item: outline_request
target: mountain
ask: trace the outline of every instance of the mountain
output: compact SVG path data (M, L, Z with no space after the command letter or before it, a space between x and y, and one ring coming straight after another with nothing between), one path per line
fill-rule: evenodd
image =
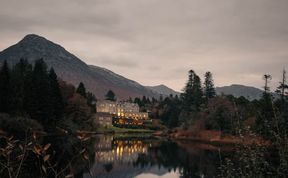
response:
M116 96L120 99L126 99L129 97L140 97L144 96L153 97L153 96L157 98L158 94L136 82L114 73L107 69L95 66L88 65L81 60L77 57L69 52L59 45L52 42L40 36L33 34L31 34L24 37L21 41L14 45L0 52L0 64L5 60L11 65L16 64L20 58L24 58L33 63L36 60L42 58L47 63L48 67L53 67L57 74L61 79L70 83L76 86L82 81L87 89L87 90L95 94L97 98L103 99L108 90L110 89L115 92Z
M164 85L158 85L156 86L145 86L149 89L150 89L156 93L157 93L164 96L169 96L170 94L174 95L178 95L179 97L180 93L178 92L177 92L170 88Z
M264 91L257 88L248 86L234 84L233 85L220 87L216 87L216 91L217 95L225 94L226 95L232 95L236 97L244 96L246 98L250 100L259 99L261 98L263 92Z

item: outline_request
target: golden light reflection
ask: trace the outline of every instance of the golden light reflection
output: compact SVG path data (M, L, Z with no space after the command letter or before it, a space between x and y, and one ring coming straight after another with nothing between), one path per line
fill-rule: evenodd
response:
M139 140L111 140L111 146L109 149L107 146L103 147L101 142L97 144L98 146L94 148L96 148L95 155L95 161L101 163L118 162L123 162L130 163L137 160L138 156L138 154L146 154L149 146L149 144L145 144L143 141Z

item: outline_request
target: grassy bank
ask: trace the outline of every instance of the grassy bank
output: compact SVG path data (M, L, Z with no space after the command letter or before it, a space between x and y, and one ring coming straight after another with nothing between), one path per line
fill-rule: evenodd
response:
M97 128L96 133L103 133L101 134L110 133L120 134L131 133L145 133L149 134L153 132L152 130L144 129L134 129L126 128L122 128L111 126L109 127L101 127Z

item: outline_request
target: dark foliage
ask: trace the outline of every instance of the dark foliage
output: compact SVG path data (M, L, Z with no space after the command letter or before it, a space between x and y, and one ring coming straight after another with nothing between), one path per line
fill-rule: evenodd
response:
M43 59L36 60L34 66L30 65L25 59L21 59L18 63L10 69L5 61L3 64L0 71L0 112L7 113L16 118L20 117L28 118L36 121L43 126L44 130L50 132L54 132L58 124L63 123L62 119L72 114L66 112L69 105L73 104L74 100L72 99L75 94L75 89L68 86L66 83L59 80L53 68L48 71L47 66ZM79 110L78 108L84 108L88 107L88 109L84 109L85 117L89 118L90 110L88 106L95 109L95 97L91 93L87 94L84 85L79 85L77 92L82 95L80 99L85 101L75 105L75 111ZM88 96L87 101L83 96ZM73 113L74 111L68 111ZM10 131L14 132L13 129ZM29 123L30 122L22 122Z
M116 101L116 97L115 93L111 90L109 90L105 96L106 100L115 101Z
M86 89L83 83L81 82L80 82L76 91L76 92L85 98L86 98Z

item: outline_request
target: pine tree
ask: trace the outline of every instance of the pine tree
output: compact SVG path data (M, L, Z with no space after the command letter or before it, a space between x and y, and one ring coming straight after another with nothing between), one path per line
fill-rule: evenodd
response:
M200 109L200 107L203 102L203 93L201 84L201 80L200 80L199 76L195 75L194 81L193 84L193 92L194 104L193 102L196 111L199 111Z
M286 92L288 89L288 87L286 79L286 71L284 68L282 74L282 78L281 82L278 83L280 84L277 88L276 92L279 96L280 94L281 102L284 102L286 98L286 96L288 93Z
M7 61L4 61L4 62L0 71L0 112L3 112L7 113L9 112L10 98L10 71L8 66Z
M86 89L83 83L81 82L80 82L76 91L76 92L85 98L86 98Z
M269 80L273 79L272 78L271 75L267 74L266 73L263 77L265 82L263 95L260 101L260 112L256 120L256 129L258 132L259 133L266 137L270 137L271 136L271 132L274 128L273 120L274 116L273 105L272 106L273 103L271 95L269 85L268 87Z
M25 59L20 59L20 60L14 67L11 74L11 89L12 93L11 100L11 112L14 114L20 114L22 115L26 113L24 108L25 88L26 85L30 85L26 82L28 81L28 77L31 76L32 70L32 65L28 63L29 62Z
M193 103L193 85L195 76L195 72L192 70L189 71L188 80L184 89L184 93L182 95L183 105L183 109L189 112L190 110L191 112L191 106Z
M64 108L64 104L58 81L57 76L53 68L51 68L49 72L50 85L50 89L49 94L50 92L49 98L50 102L49 103L52 111L51 116L49 123L53 124L57 125L56 124L61 117L62 117Z
M205 73L204 89L204 95L206 99L207 100L216 96L216 93L213 81L212 74L212 73L208 71L208 72Z
M35 61L35 63L31 77L29 77L29 82L27 82L28 84L25 88L26 95L25 100L25 108L28 113L31 117L32 118L37 120L45 126L49 125L49 120L53 115L53 109L51 106L49 98L50 94L49 92L50 90L50 86L49 77L47 71L47 66L43 60L44 59L40 59Z
M182 95L183 105L183 109L188 112L197 111L199 111L201 105L203 101L203 94L201 85L201 81L198 75L192 70L190 70L189 73L188 80L184 89L184 93Z
M144 106L147 104L147 100L146 96L143 96L142 98L142 102Z
M277 100L276 100L275 104L277 107L279 111L280 124L280 129L282 133L288 133L288 95L287 97L288 93L287 94L288 87L286 79L286 71L287 70L283 69L281 82L279 82L279 86L277 88L276 93L281 97Z
M105 96L106 98L107 99L105 100L116 101L116 97L114 92L111 90L109 90Z
M190 70L188 76L188 80L184 89L184 92L180 95L181 101L181 111L179 114L179 120L182 124L189 122L194 119L194 117L200 110L200 108L203 103L203 93L201 83L201 81L198 75L192 70ZM184 125L185 127L188 125Z

